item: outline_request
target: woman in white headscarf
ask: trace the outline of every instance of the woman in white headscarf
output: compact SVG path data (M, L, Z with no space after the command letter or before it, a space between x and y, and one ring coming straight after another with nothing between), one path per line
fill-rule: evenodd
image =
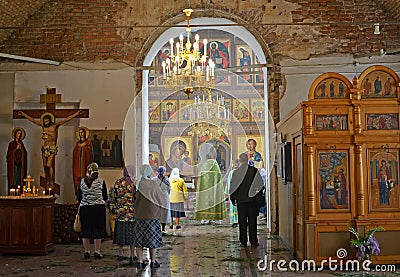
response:
M135 240L134 245L136 248L138 259L137 269L142 269L146 267L146 265L143 261L143 248L149 248L150 256L150 268L157 268L161 266L155 259L155 249L161 247L162 247L162 235L160 225L160 218L163 207L166 207L166 202L163 191L156 181L153 179L154 175L153 170L149 164L143 164L140 169L140 174L137 183L137 190L135 194L134 225Z
M180 229L182 227L179 225L181 217L185 217L184 202L187 199L188 195L187 187L184 181L180 176L178 168L174 168L171 173L169 179L171 187L170 198L171 219L171 223L170 228L173 229L173 219L176 218L176 229Z

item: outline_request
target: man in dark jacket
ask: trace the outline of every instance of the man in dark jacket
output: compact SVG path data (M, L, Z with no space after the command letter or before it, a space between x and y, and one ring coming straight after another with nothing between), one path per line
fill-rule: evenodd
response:
M230 195L230 199L233 205L237 205L238 213L238 219L240 235L239 239L242 247L247 247L247 226L249 229L249 240L252 247L255 247L259 245L257 235L257 215L258 217L260 207L255 204L254 196L264 188L262 177L257 168L248 165L248 157L246 153L241 153L239 159L241 164L239 168L234 171L232 177Z

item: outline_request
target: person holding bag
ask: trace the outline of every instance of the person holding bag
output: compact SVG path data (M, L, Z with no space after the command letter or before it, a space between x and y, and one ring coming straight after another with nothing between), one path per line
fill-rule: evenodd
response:
M101 247L101 239L106 237L106 211L105 202L108 197L107 188L105 182L102 178L99 178L98 165L95 163L91 163L87 167L86 177L82 179L79 187L77 191L77 199L80 203L79 212L81 223L81 235L84 247L84 259L90 259L90 239L93 238L95 247L94 256L95 259L100 259L104 256L100 253Z
M240 167L233 172L232 177L230 191L230 199L233 205L237 205L239 228L239 239L242 247L247 247L248 239L252 247L256 247L259 245L257 235L257 217L259 213L260 205L263 203L258 203L263 192L264 188L264 184L260 172L254 167L248 165L248 157L246 153L243 153L239 155ZM247 227L249 230L249 239L247 236Z

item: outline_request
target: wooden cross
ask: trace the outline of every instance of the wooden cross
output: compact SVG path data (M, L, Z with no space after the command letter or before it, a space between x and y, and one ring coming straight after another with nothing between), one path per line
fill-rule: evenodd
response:
M61 103L61 94L56 94L56 88L47 88L46 94L40 94L40 104L46 104L46 109L40 109L18 110L13 110L13 119L26 119L17 112L21 111L34 118L40 118L44 112L48 112L52 113L55 118L65 118L73 114L78 111L82 113L75 118L89 118L89 109L56 109L56 103Z
M46 104L46 109L39 109L17 110L13 110L13 119L25 119L25 117L19 113L23 112L27 115L33 118L41 118L44 113L50 113L54 115L54 120L57 118L66 118L73 115L79 111L80 113L74 117L77 118L89 118L89 109L56 109L56 103L61 103L61 94L56 94L56 88L47 88L46 94L40 94L40 104ZM59 185L54 183L55 177L55 172L53 172L52 181L54 184L54 192L60 194L60 189ZM45 178L41 176L40 179L40 185L45 188L50 190L47 186L47 182ZM55 158L52 163L52 168L55 169Z

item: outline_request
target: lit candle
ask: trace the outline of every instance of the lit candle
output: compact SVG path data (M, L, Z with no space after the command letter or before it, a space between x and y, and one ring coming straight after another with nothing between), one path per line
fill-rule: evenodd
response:
M172 38L170 38L170 42L171 52L171 56L173 56L173 44L174 42Z
M21 195L20 194L20 186L18 186L17 196Z
M180 34L179 38L181 46L182 51L183 49L183 36L184 35Z
M204 56L206 56L207 52L207 39L205 39L203 40L204 48Z
M166 77L166 62L164 61L162 62L163 72L163 79L166 79L167 75Z
M49 195L51 195L51 188L49 188Z
M43 192L43 195L45 195L45 189Z

